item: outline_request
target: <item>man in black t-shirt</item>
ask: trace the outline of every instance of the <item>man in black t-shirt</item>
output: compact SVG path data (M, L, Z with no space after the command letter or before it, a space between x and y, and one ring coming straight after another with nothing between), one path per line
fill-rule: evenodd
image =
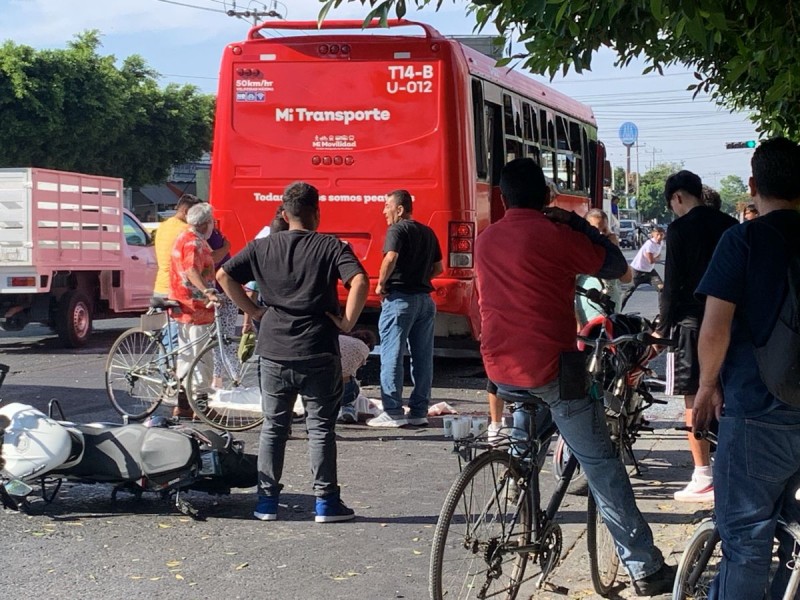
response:
M435 305L429 293L434 290L430 280L443 272L442 256L438 241L432 229L412 219L412 198L407 190L397 190L387 195L383 213L389 226L383 248L384 255L375 292L382 297L379 324L381 359L381 397L384 412L366 423L373 427L401 427L408 424L420 426L428 425L427 414L432 384ZM409 346L411 357L411 378L415 386L409 398L409 416L405 417L402 400L404 347Z
M258 458L259 479L258 488L259 497L254 516L262 520L276 520L286 445L296 396L301 393L306 403L310 459L316 498L316 522L329 522L353 519L355 513L341 501L337 479L335 427L343 390L338 334L351 330L364 307L369 285L364 269L348 245L329 235L315 233L319 223L319 197L317 189L306 183L298 182L286 187L283 198L284 216L290 229L251 242L216 273L226 294L250 317L261 322L256 350L260 358L260 375L264 421L261 433ZM241 286L252 280L257 282L265 306L257 306L247 295ZM337 283L340 279L349 289L346 305L342 314L337 295Z
M697 337L703 314L704 303L694 297L694 292L704 274L722 234L737 223L735 219L704 203L703 185L699 176L687 170L682 170L666 178L664 195L667 206L678 216L670 225L667 232L667 255L665 265L664 287L661 292L660 331L674 330L678 341L675 353L673 374L674 384L673 394L684 396L686 425L691 425L694 399L698 389L699 367L697 355ZM688 441L694 465L691 481L682 489L674 493L675 500L686 502L712 502L714 495L709 443L705 440L698 440L689 432Z

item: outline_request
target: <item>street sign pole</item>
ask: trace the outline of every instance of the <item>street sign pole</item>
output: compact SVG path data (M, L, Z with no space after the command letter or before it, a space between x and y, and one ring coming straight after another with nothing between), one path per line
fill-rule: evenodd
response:
M626 196L630 195L631 155L631 147L638 142L638 127L633 123L628 121L621 124L619 131L619 137L622 143L626 146L627 154L627 163L625 189ZM629 203L629 198L626 198L626 208ZM638 146L637 148L637 164L638 162ZM637 179L638 181L638 172Z

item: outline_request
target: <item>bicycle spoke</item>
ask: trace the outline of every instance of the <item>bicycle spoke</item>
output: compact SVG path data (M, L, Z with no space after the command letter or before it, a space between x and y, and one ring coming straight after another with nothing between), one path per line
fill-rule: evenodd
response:
M112 347L106 363L105 374L107 392L112 405L121 415L136 419L144 418L156 409L165 393L168 385L166 354L161 344L153 334L135 329L127 331L120 336Z
M526 501L517 503L518 490L512 483L516 478L509 471L510 459L506 453L497 451L480 455L469 464L452 488L439 519L434 539L431 569L431 589L434 598L515 598L521 581L528 555L515 552L516 548L527 543L530 535L530 519Z
M230 431L240 431L258 426L263 420L261 409L261 396L258 369L259 365L257 357L240 364L237 357L235 368L231 368L230 360L226 360L224 350L219 353L221 359L217 373L211 386L199 390L197 374L203 365L213 364L214 356L217 345L211 345L203 349L195 359L190 368L190 374L186 381L187 393L190 405L198 418L215 428Z

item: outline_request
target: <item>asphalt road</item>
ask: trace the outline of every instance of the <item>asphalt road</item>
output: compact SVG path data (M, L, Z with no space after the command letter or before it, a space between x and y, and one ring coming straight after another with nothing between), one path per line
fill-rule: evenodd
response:
M438 513L448 488L458 472L458 460L440 429L370 430L363 426L339 427L339 472L343 498L358 514L356 522L315 524L305 439L289 440L279 521L266 523L251 518L255 495L252 489L216 498L193 492L187 497L210 518L205 522L193 522L153 494L138 501L124 495L112 504L108 486L66 485L52 504L35 501L30 515L0 511L0 527L4 544L0 586L4 598L177 598L354 599L427 598L429 550ZM49 400L57 398L69 420L120 420L111 408L103 388L103 364L113 340L136 321L130 320L99 321L91 345L77 351L61 349L56 338L43 328L30 327L18 334L0 333L0 361L11 365L11 372L0 393L3 400L25 402L45 410ZM436 360L433 402L446 401L463 413L485 411L484 375L479 360ZM628 309L654 316L655 292L645 287L635 294ZM568 497L563 508L563 522L584 520L583 499ZM364 383L367 396L377 397L377 359L370 359ZM257 445L257 431L239 435L253 453Z

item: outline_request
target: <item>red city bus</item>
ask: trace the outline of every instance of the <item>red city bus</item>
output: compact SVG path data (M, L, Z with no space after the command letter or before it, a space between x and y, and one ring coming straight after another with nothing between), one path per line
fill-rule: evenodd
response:
M444 341L477 339L479 328L472 254L475 236L504 213L497 185L502 164L515 157L531 156L541 165L557 193L555 204L583 215L592 206L602 207L605 151L597 136L596 120L590 108L520 73L496 66L496 60L419 23L396 19L377 34L365 35L361 21L325 21L318 31L316 22L271 22L252 27L245 41L228 45L222 60L217 101L210 197L221 226L236 252L270 222L286 185L301 179L320 189L321 230L350 243L370 275L372 290L377 278L387 226L382 213L385 194L397 188L409 189L414 198L413 218L435 229L444 255L444 272L435 282L437 348L455 345ZM364 318L376 318L381 299L371 293ZM396 27L421 27L423 35L399 35ZM265 32L272 29L297 31L267 38Z

